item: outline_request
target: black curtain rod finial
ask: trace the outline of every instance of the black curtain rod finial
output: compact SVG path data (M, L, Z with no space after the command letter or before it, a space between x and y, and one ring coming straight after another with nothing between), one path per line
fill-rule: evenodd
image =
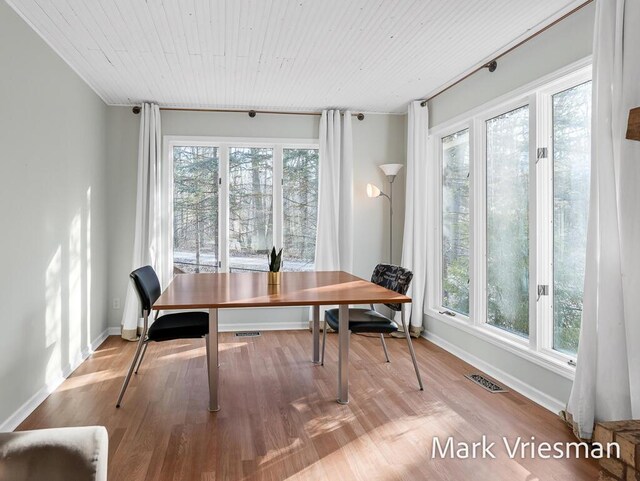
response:
M356 118L360 121L364 120L365 116L363 113L358 113Z
M248 113L249 117L252 118L256 117L256 111L254 110L249 110Z
M132 112L137 115L138 114L141 112L141 107L139 106L135 106L132 108Z

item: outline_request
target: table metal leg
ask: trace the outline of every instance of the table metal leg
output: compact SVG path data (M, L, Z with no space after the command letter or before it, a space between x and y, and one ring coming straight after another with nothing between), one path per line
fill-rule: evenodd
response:
M319 328L320 320L319 322L320 312L320 306L312 306L313 314L312 328L313 346L313 363L317 365L320 361L319 348Z
M339 305L339 345L338 388L338 403L343 404L348 404L349 400L348 371L349 365L349 342L350 338L349 321L349 305Z
M220 410L218 393L219 381L218 345L218 309L209 309L209 335L207 341L209 343L208 348L209 355L207 360L208 362L209 386L210 397L209 406L209 411L215 412Z

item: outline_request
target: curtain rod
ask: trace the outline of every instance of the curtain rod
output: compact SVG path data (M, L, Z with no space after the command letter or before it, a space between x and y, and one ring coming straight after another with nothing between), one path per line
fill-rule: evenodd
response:
M159 107L161 111L178 111L201 112L211 112L234 113L247 113L252 118L259 114L297 115L311 115L320 116L321 112L284 111L254 110L230 109L215 109L193 108L163 107ZM365 116L363 113L352 113L351 115L356 117L360 121L364 120ZM131 111L135 114L139 114L141 110L141 106L134 106Z
M539 35L594 1L595 0L586 0L585 2L579 5L536 32L517 43L498 55L491 61L475 69L462 77L453 83L425 99L423 99L420 105L424 107L431 100L485 68L487 68L490 72L494 72L497 68L497 60Z

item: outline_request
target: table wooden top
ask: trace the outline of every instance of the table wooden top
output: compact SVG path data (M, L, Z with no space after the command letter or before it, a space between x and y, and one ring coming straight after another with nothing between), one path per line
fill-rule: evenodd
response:
M342 271L322 271L320 272L282 272L280 286L268 285L267 272L245 273L183 274L176 275L170 284L153 306L154 310L181 309L301 306L346 304L357 304L406 303L411 302L410 298Z

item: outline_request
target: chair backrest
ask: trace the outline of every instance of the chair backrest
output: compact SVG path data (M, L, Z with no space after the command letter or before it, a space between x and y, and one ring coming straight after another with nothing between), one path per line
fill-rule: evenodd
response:
M159 280L154 270L151 266L147 265L131 272L130 277L134 283L135 289L141 303L143 311L150 311L151 307L159 297L161 293L161 288Z
M407 293L413 276L413 273L409 270L399 266L388 264L378 264L374 269L371 279L371 282L404 295ZM401 304L384 304L389 308L395 311L401 311Z

